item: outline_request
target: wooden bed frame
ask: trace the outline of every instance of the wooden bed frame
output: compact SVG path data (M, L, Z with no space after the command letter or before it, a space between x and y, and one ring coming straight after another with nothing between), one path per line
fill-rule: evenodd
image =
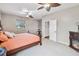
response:
M7 56L10 56L24 49L26 49L39 44L42 45L41 36L41 31L38 31L38 36L40 37L40 41L35 42L31 44L20 47L19 48L8 51L6 53Z
M33 46L38 45L39 42L40 44L40 41L36 42L35 42L31 44L20 47L19 48L8 51L7 51L6 55L9 56L10 56L17 53L18 52L25 49L29 48Z
M24 49L29 48L31 47L39 44L42 45L42 41L41 37L42 39L41 32L38 28L38 36L40 37L40 41L35 42L31 44L20 47L21 48L14 49L10 51L6 51L6 55L9 56L14 54ZM1 24L1 20L0 22L0 29L1 27L0 31L3 31L3 28ZM5 47L5 49L6 49L6 48Z

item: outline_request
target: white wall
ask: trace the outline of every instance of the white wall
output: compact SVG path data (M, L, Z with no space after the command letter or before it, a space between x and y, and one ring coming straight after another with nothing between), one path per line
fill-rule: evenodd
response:
M42 32L42 20L40 20L42 19L38 20L38 30L39 28Z
M77 7L74 7L60 11L53 14L48 15L44 17L42 18L44 19L49 20L52 19L50 20L56 19L57 21L57 42L58 42L69 45L69 31L78 31L76 23L79 22L79 6L75 6ZM42 27L44 25L42 21ZM46 34L42 33L44 37L44 35ZM43 30L44 32L44 27Z
M23 32L27 32L28 30L32 33L36 33L38 28L38 22L36 20L27 18L24 18L12 15L7 14L3 14L2 16L1 23L2 21L2 25L4 29L4 30L13 32L17 33L16 24L16 19L25 20L26 24L26 29L22 31L20 31L20 33ZM19 33L19 32L18 31L18 33Z
M49 22L45 22L45 35L48 36L49 36Z
M42 19L42 38L43 38L48 35L46 33L45 30L46 32L45 23L50 21L49 20L49 19L45 17L43 18Z
M1 19L1 10L0 12L0 21Z

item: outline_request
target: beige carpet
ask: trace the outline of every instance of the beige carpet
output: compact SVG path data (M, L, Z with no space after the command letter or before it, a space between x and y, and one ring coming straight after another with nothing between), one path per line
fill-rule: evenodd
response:
M19 52L13 56L79 56L79 53L69 47L65 45L63 45L59 43L54 42L50 40L44 39L43 41L43 45L42 46L38 45L30 48L28 49L23 50L20 52Z

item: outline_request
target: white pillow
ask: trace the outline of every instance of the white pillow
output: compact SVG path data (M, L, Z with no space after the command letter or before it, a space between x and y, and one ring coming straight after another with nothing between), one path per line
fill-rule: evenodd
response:
M9 38L13 38L15 35L13 33L5 31L4 34L5 32L5 36L6 34Z
M10 33L14 36L12 37L14 37L17 35L13 32Z

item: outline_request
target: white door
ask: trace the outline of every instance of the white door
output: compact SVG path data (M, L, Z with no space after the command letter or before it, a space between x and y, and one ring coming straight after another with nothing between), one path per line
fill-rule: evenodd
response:
M56 25L57 21L55 20L50 20L49 26L50 24L49 31L50 36L49 39L55 41L56 41Z

